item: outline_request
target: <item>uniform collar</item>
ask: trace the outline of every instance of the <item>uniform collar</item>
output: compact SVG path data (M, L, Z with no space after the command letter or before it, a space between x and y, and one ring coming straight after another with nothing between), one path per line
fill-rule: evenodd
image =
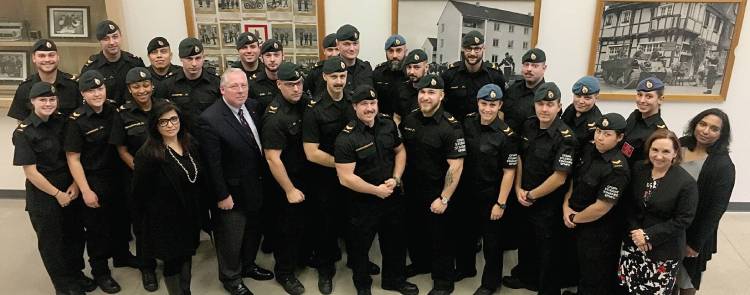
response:
M488 128L494 131L503 131L501 130L505 128L504 127L502 123L502 120L496 117L490 124L486 125L482 125L481 122L481 117L478 113L477 116L477 121L478 121L481 128Z
M144 113L147 112L141 109L139 104L133 100L130 100L121 107L125 110L129 112L130 112L140 111ZM156 101L152 96L151 101L151 106L153 110L153 108L156 102Z
M600 153L603 159L608 162L613 160L621 151L615 145L615 147L604 153ZM596 149L595 145L594 148L595 149Z
M90 116L96 114L96 113L88 104L84 102L82 108L82 115ZM102 111L99 114L105 115L108 114L110 105L109 101L105 100L105 101L102 107Z
M550 136L554 136L556 132L559 128L561 119L559 117L555 117L555 118L549 127L545 130ZM538 118L539 117L534 117L537 129L538 128L540 128L540 122Z
M35 127L37 127L44 122L36 113L32 111L28 117L28 122ZM52 117L53 116L50 116L50 120Z
M661 112L660 109L657 113L649 117L645 118L644 119L640 113L639 113L637 117L639 120L643 121L646 125L650 127L661 122L662 120L661 116Z
M441 103L437 110L435 112L431 117L425 117L422 112L418 110L419 114L419 116L423 121L427 121L432 120L437 123L439 123L442 119L444 115L444 111L442 103Z

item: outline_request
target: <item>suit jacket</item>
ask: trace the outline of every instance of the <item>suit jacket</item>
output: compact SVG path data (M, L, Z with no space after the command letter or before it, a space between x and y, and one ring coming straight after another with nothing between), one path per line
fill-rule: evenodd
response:
M262 203L261 177L265 160L260 149L250 133L242 126L237 118L225 103L223 99L219 99L206 109L200 116L198 123L200 134L200 146L216 200L220 201L231 195L236 207L242 208L248 211L258 211ZM262 129L257 114L257 102L253 100L247 100L245 105L258 130Z
M628 224L628 231L635 229L643 229L649 237L649 241L654 248L646 254L652 259L661 260L682 259L684 255L686 242L686 230L693 220L696 210L698 199L698 192L696 183L690 174L678 165L671 166L651 196L648 202L644 204L643 197L646 187L646 183L650 180L652 165L644 161L639 161L633 166L626 211L626 216ZM631 240L627 237L626 242Z

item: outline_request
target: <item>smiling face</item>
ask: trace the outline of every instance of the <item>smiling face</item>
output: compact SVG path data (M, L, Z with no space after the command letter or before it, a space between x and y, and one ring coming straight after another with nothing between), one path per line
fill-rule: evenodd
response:
M551 101L544 100L538 101L537 100L534 104L536 114L541 124L549 124L553 122L561 108L561 105L559 99Z
M173 138L177 136L179 132L180 128L180 120L178 114L173 110L169 110L171 111L166 112L160 116L158 120L157 127L159 132L163 138Z
M106 87L107 86L103 85L99 87L87 90L81 92L85 102L93 109L97 110L97 109L101 108L106 100Z
M153 91L153 86L151 80L142 81L128 84L128 89L132 96L134 100L138 103L142 105L150 102Z
M721 118L713 114L709 114L701 119L695 126L694 134L693 134L698 144L704 146L712 146L721 136L722 129L723 123Z
M354 108L357 118L367 125L371 127L373 123L378 112L378 108L377 99L367 99L369 100L364 100L357 103L353 104Z
M148 57L152 66L156 69L163 69L167 68L170 64L172 56L172 53L170 47L161 47L163 48L158 48L148 53Z
M119 30L112 33L106 35L103 39L99 41L102 51L109 56L113 56L119 54L121 50L120 46L121 38L121 34Z
M658 169L665 169L670 167L677 156L677 152L671 139L667 138L660 138L656 139L652 142L648 152L649 154L649 160L654 167Z
M257 42L246 44L238 50L239 56L241 60L245 63L252 64L258 61L260 54L260 48Z
M575 110L579 113L583 113L587 112L593 108L597 100L597 96L595 93L590 95L574 95L573 99L573 103Z
M434 113L440 105L441 102L444 96L444 91L441 89L425 88L421 88L418 93L418 102L421 112L426 115L430 115Z
M356 59L358 55L360 50L360 46L359 41L342 40L344 41L337 41L337 46L341 57L347 60L352 61Z
M225 80L220 86L220 91L222 95L230 105L239 108L246 102L249 90L248 85L247 76L241 71L234 71L229 73L225 75Z
M464 48L462 48L463 53L465 58L465 61L470 65L475 65L480 63L483 59L484 49L484 45L472 45L472 46Z
M46 97L38 97L31 99L31 103L34 111L37 116L42 117L48 117L55 113L57 109L58 105L58 100L57 96L48 96Z
M56 51L35 51L32 56L32 60L37 70L41 73L51 73L57 70L59 61L59 56Z
M663 100L663 96L664 95L660 96L657 91L637 91L636 98L636 104L637 108L644 118L654 115L658 112Z
M498 113L502 105L502 101L489 101L482 99L478 99L477 102L479 116L480 114L481 121L486 122L491 122L498 117Z

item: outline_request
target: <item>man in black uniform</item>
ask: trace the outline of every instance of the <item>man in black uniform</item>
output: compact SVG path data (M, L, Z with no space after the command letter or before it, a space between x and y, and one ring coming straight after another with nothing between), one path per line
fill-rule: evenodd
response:
M379 112L391 116L395 113L394 104L398 97L398 85L407 79L401 64L407 54L406 41L402 35L392 35L387 39L385 43L386 61L376 66L373 72L372 78L375 90L378 95Z
M32 46L32 62L37 70L36 74L32 75L20 84L17 89L7 115L17 120L24 120L31 112L29 101L29 94L32 87L35 83L42 81L52 84L56 90L55 92L58 99L58 111L65 116L69 115L74 110L81 105L82 98L77 86L76 77L58 69L60 59L58 54L56 45L53 41L46 39L39 39Z
M232 63L231 67L242 69L246 74L249 81L253 75L262 71L263 69L263 64L259 61L260 53L260 47L258 38L255 34L248 32L242 32L237 38L235 43L239 56L239 60Z
M336 35L337 43L337 47L339 50L339 55L347 66L347 83L345 90L351 94L351 93L355 87L366 84L372 86L372 67L368 61L364 61L358 58L360 47L359 39L360 34L356 27L349 24L345 24L338 29Z
M249 94L248 98L258 101L258 108L259 112L264 112L266 108L275 97L280 93L277 84L277 73L284 59L283 45L277 39L268 39L263 44L260 51L261 55L261 59L264 65L263 70L251 76L249 80Z
M307 223L308 209L305 193L308 187L304 171L306 163L302 140L302 120L308 98L303 93L303 77L294 64L284 61L278 68L277 74L278 78L277 82L280 94L276 95L269 105L263 117L262 138L263 148L271 173L277 184L268 194L274 198L283 200L279 211L278 222L279 238L274 250L276 279L282 286L286 292L292 295L304 294L305 288L296 277L295 270L298 264L303 234Z
M546 82L537 88L534 98L536 117L529 118L524 124L520 133L523 139L518 166L515 190L518 201L522 206L529 208L527 216L530 227L521 230L530 236L521 241L529 244L520 246L533 251L531 256L538 260L538 269L531 269L529 274L537 274L539 294L560 294L561 267L559 261L563 254L559 246L563 227L560 221L562 217L560 209L567 189L564 185L572 168L576 147L576 139L571 129L559 119L558 114L561 108L560 99L560 90L554 83Z
M650 77L640 81L636 88L636 104L637 108L631 113L627 119L627 125L624 131L625 136L622 146L621 151L628 159L628 161L631 166L637 161L642 160L647 158L647 151L642 150L645 142L652 133L658 129L667 128L661 116L660 107L663 101L664 97L665 86L661 80L655 77Z
M407 235L404 228L405 208L404 196L400 193L401 185L400 180L406 164L406 153L397 126L388 115L378 113L377 97L373 88L368 85L363 85L356 88L351 102L356 113L356 119L348 123L336 140L335 153L336 170L341 183L348 188L347 194L350 198L348 227L350 231L349 259L353 267L353 279L358 295L370 295L372 280L369 274L368 252L376 234L380 237L380 246L383 259L383 274L382 285L383 289L396 291L402 294L415 295L419 293L417 286L406 281L405 271L406 255L406 246L403 242Z
M185 115L187 122L193 127L198 119L200 113L221 97L219 90L220 78L214 73L204 68L204 52L202 43L198 40L194 38L186 38L181 41L179 45L179 54L182 64L182 71L181 71L162 82L162 89L156 89L154 97L164 98L168 99L180 107Z
M433 287L429 294L438 295L450 294L454 288L454 254L450 220L447 211L449 202L457 186L463 167L463 158L466 154L465 142L460 122L442 108L444 83L441 78L434 74L428 74L421 79L418 85L419 91L419 109L412 112L404 118L400 126L408 156L404 182L405 191L410 201L407 210L409 226L409 254L412 264L407 267L407 277L422 273L432 273Z
M334 56L338 56L339 52L336 43L336 33L331 33L324 37L321 47L323 48L324 57L322 60L315 63L307 74L304 83L304 88L312 97L316 97L326 89L326 82L322 78L322 69L325 60Z
M610 113L596 120L594 143L585 142L580 160L576 165L573 181L563 204L563 216L565 225L575 230L578 262L580 269L580 279L578 285L578 294L616 294L615 290L617 273L616 272L622 235L617 215L612 209L623 193L629 181L629 168L627 160L618 147L623 138L623 131L626 125L625 119L620 114Z
M441 76L445 82L445 99L444 104L445 110L451 113L459 120L463 120L467 114L477 111L476 95L479 89L486 84L497 84L505 93L506 81L501 71L496 64L484 61L483 58L484 50L484 37L479 31L471 31L464 36L462 40L462 52L464 59L450 64L448 69L441 74Z
M148 43L147 48L148 56L150 64L147 68L151 75L151 79L154 83L154 88L159 88L162 81L169 77L178 73L183 69L179 66L171 63L172 53L169 42L163 37L155 37Z
M120 45L122 34L117 24L110 20L105 20L97 24L96 29L96 37L101 46L101 50L98 54L91 55L86 63L81 69L81 74L89 70L96 70L101 73L104 77L103 81L107 87L107 98L114 101L118 107L130 99L125 82L125 77L128 71L134 67L145 67L141 58L121 49Z
M519 130L524 121L530 117L535 115L534 106L534 94L537 87L545 82L544 77L547 68L546 61L546 53L542 50L538 48L532 48L525 53L522 57L522 68L521 73L524 79L518 80L509 85L501 111L503 112L505 121L513 130Z
M601 112L596 104L600 88L599 82L597 78L590 76L584 76L574 83L572 90L574 96L573 101L565 110L561 117L564 123L573 129L580 148L582 148L587 143L592 141L594 137L594 132L596 128L595 124L601 117Z
M403 70L406 75L407 79L401 82L397 85L397 92L398 96L394 104L394 121L398 124L400 124L402 118L419 107L417 99L418 93L416 86L420 79L429 72L430 68L429 64L427 62L427 54L421 49L415 49L408 53L403 62Z
M91 272L100 288L107 293L117 293L121 289L118 283L112 278L107 260L114 255L124 255L119 251L127 251L128 241L118 240L119 236L112 232L115 217L119 217L118 210L123 210L120 183L116 178L116 168L119 164L115 148L108 143L114 122L119 119L116 106L106 99L106 88L103 77L96 69L83 73L79 80L79 88L85 101L85 103L70 115L70 121L66 128L65 149L70 171L81 192L84 203L82 218L86 229L87 247ZM121 266L123 262L115 261L115 267ZM130 255L127 260L135 260Z

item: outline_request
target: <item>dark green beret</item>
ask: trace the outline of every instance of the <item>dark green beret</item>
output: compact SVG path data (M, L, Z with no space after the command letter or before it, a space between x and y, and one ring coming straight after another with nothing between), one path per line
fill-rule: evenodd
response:
M356 27L353 26L349 24L345 24L338 29L336 33L336 39L339 41L346 41L344 40L353 41L358 41L360 33L359 32Z
M444 89L444 81L439 75L430 73L424 76L419 81L416 86L417 89L429 88L436 89Z
M269 39L264 42L263 43L261 47L261 55L266 53L269 52L274 52L283 51L283 47L280 41L276 39Z
M259 41L256 35L250 32L242 32L237 38L236 42L236 46L237 50L241 49L243 47L248 44L255 43Z
M501 101L503 97L503 93L501 88L498 85L490 83L485 85L481 87L477 94L477 99L488 101Z
M625 118L621 115L617 113L609 113L602 116L596 123L596 127L602 130L611 130L620 131L624 130L627 124Z
M338 72L345 72L347 69L346 65L341 57L337 56L333 56L324 61L323 68L322 67L323 73L328 74Z
M296 81L302 78L302 75L299 70L297 65L289 62L283 62L279 67L277 74L278 80L285 81Z
M421 49L415 49L411 51L410 51L404 59L403 64L404 68L407 65L422 62L427 62L427 54Z
M136 67L131 69L127 72L125 81L127 85L128 84L144 81L148 80L150 81L152 77L150 73L146 68L142 67Z
M352 95L351 98L352 103L358 103L365 100L372 100L377 99L377 94L374 89L370 86L366 84L362 84L364 85L357 86L354 90Z
M322 44L322 48L326 48L335 47L337 46L336 41L336 33L331 33L324 37Z
M600 92L600 84L597 78L590 76L584 76L574 83L572 90L573 94L578 95L587 95L596 94Z
M478 45L482 45L484 42L484 36L478 31L470 31L469 33L465 34L463 38L462 39L462 47L465 48L472 46Z
M553 82L546 82L541 85L535 90L534 99L535 102L540 101L552 101L561 99L561 94L560 90L557 85Z
M546 55L544 51L538 48L532 48L527 51L522 57L522 63L528 62L533 63L538 63L545 62L546 60Z
M195 38L189 37L182 40L179 45L179 58L186 58L192 56L197 55L203 52L203 47L202 42Z
M56 45L53 41L46 39L38 39L32 46L32 52L41 51L57 51L57 49Z
M659 78L655 77L648 77L639 82L636 88L637 91L643 91L648 92L653 91L660 90L664 89L665 85L664 84Z
M147 46L147 53L150 53L155 50L161 48L170 46L169 42L163 37L156 37L152 39L151 39Z
M104 85L104 77L99 71L95 70L88 70L81 75L78 81L79 89L81 91L86 91L92 89L98 88Z
M43 97L56 96L56 91L55 87L51 84L46 82L40 81L41 82L36 82L32 87L29 93L29 99L33 99L39 97Z
M100 22L99 22L96 27L96 36L97 40L101 40L105 38L108 34L111 34L119 30L119 26L117 24L110 20L105 20Z

